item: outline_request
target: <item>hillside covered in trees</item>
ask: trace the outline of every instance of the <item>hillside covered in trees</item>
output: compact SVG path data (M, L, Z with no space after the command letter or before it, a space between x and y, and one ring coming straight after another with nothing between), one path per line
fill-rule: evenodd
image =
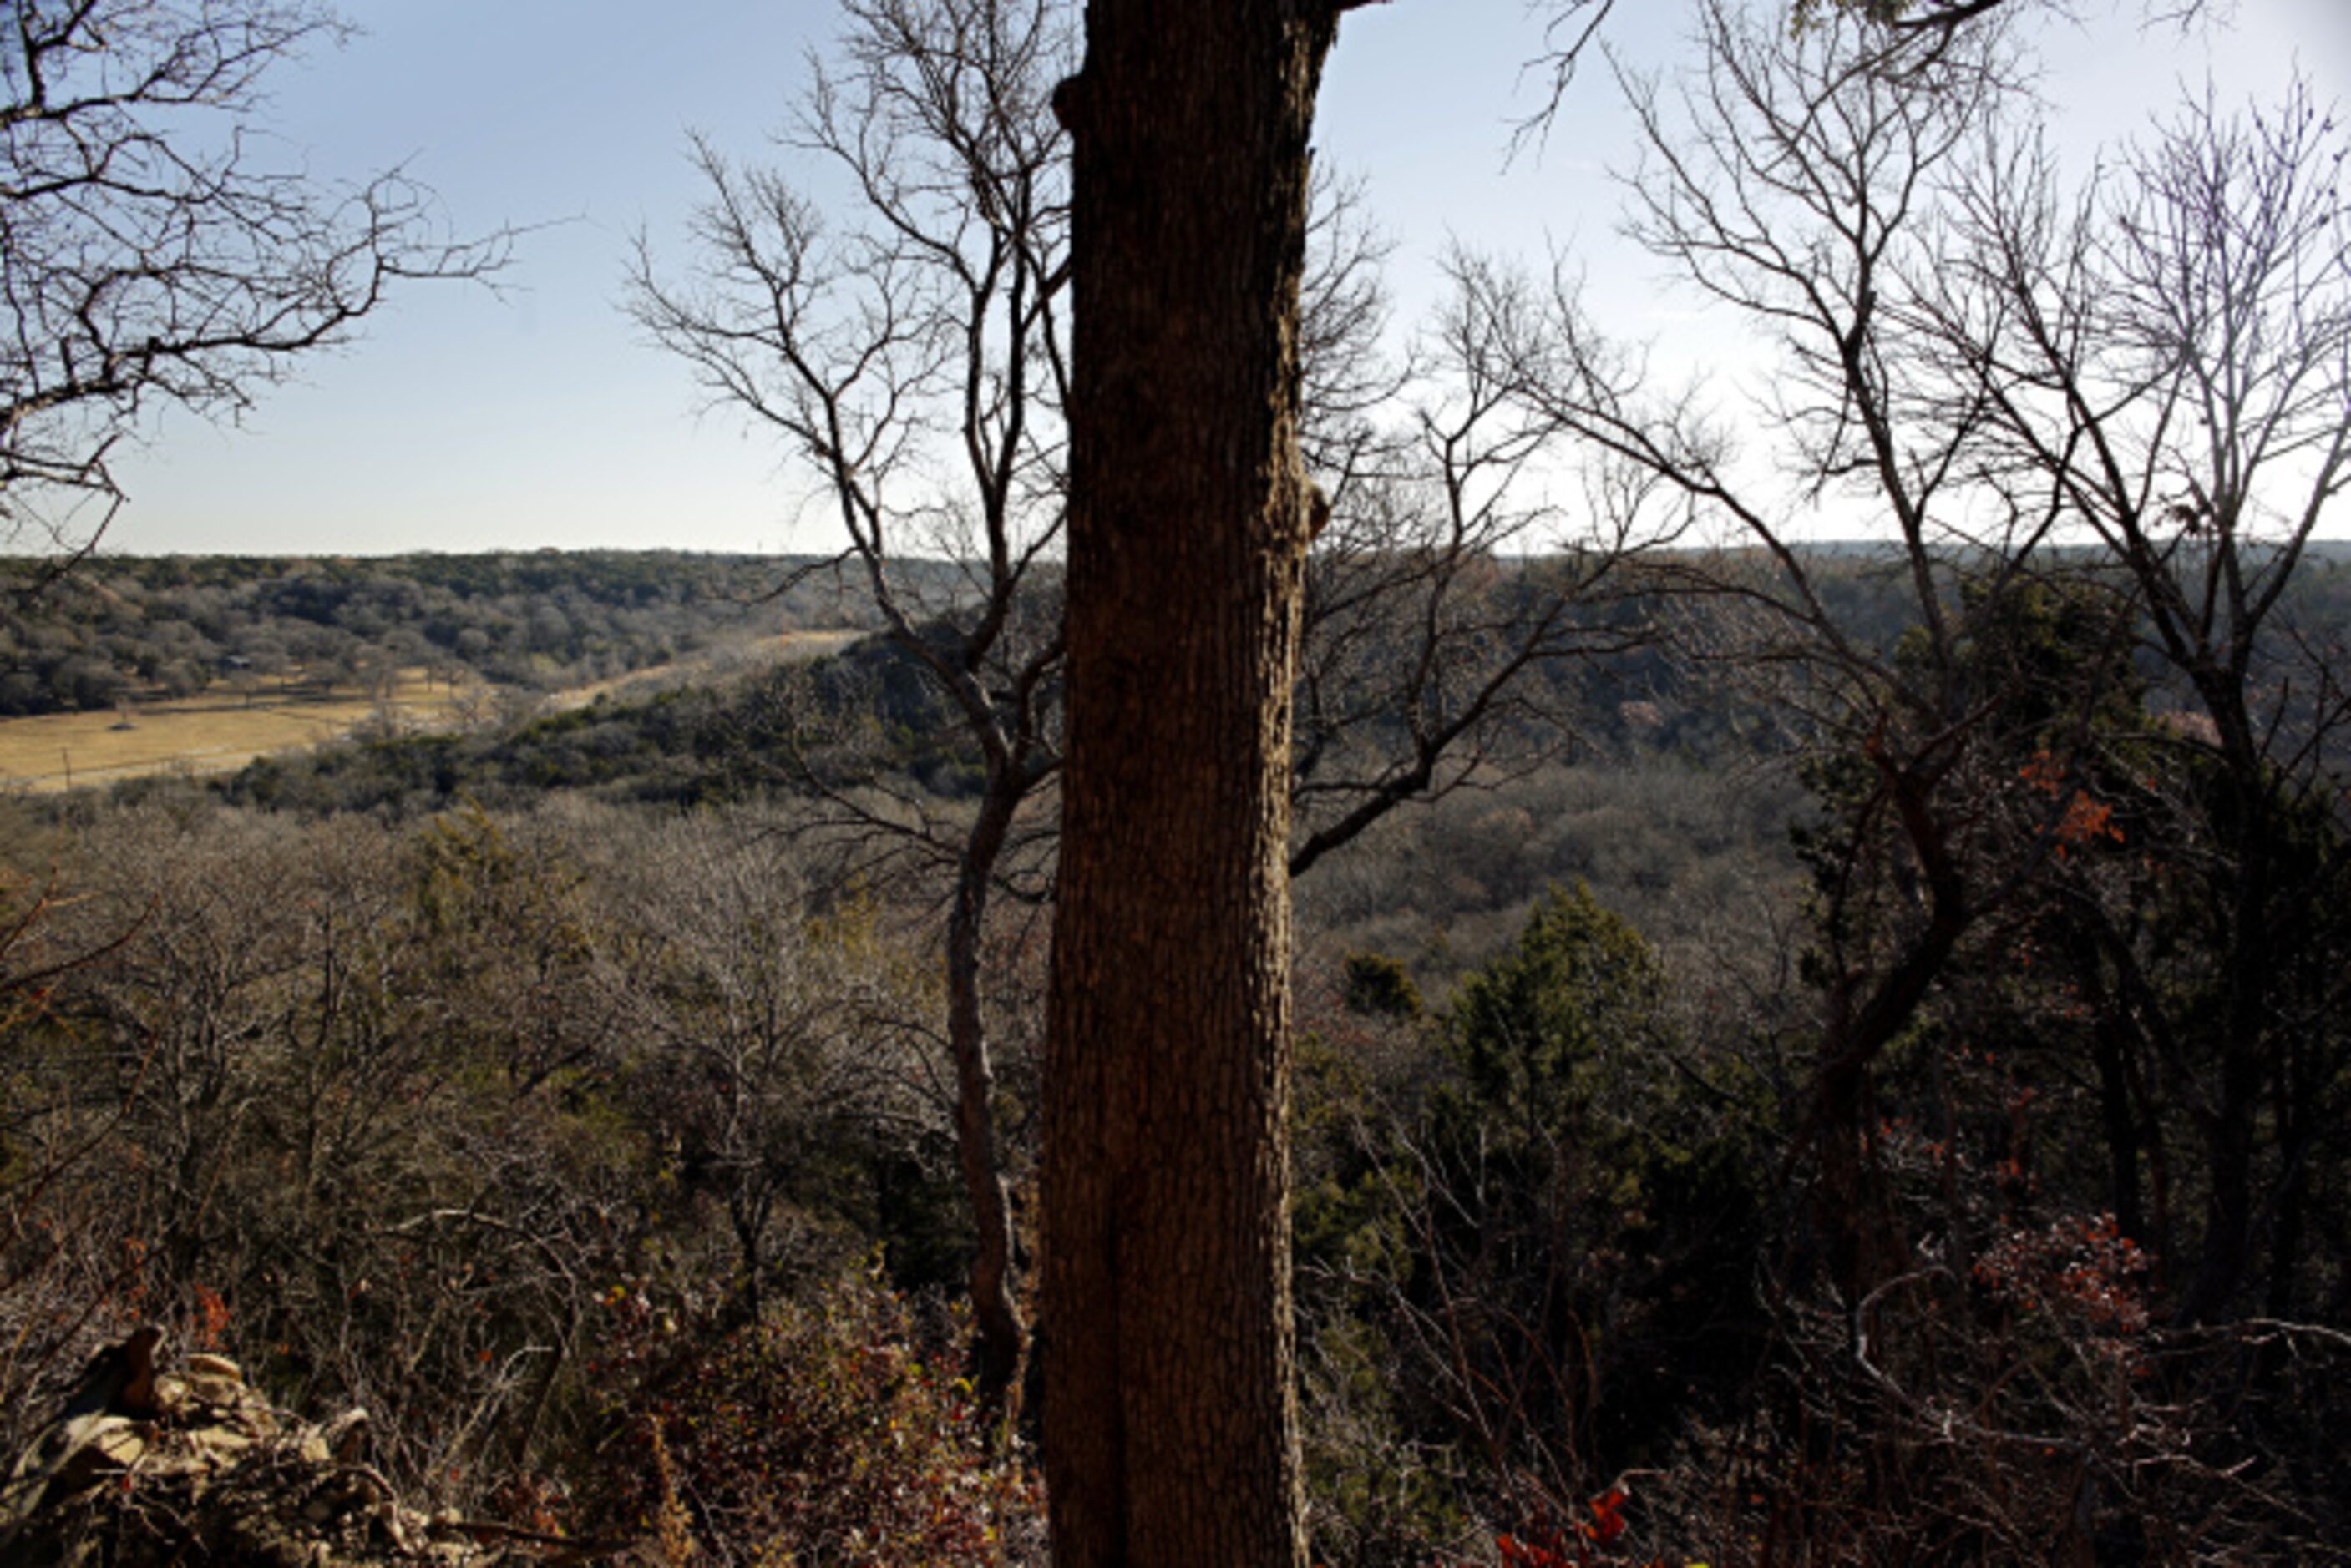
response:
M2317 1139L2346 1080L2332 1038L2334 838L2314 818L2287 818L2298 880L2277 889L2266 1007L2290 1008L2309 1094L2252 1120L2245 1176L2300 1217L2244 1252L2209 1321L2184 1307L2228 1243L2210 1140L2226 1079L2224 846L2213 739L2135 666L2102 675L2090 709L2098 578L2038 589L1978 661L2005 682L2002 760L1986 759L1974 855L2045 857L1955 950L1870 1075L1870 1121L1855 1207L1823 1212L1813 1122L1823 1023L1907 904L1875 809L1867 732L1842 743L1719 659L1750 560L1698 560L1724 588L1645 600L1656 637L1606 661L1550 670L1541 711L1574 721L1479 784L1389 818L1300 878L1297 1251L1309 1484L1318 1552L1353 1562L1625 1560L1801 1530L1887 1544L1941 1531L1951 1560L2013 1560L2063 1495L2102 1555L2221 1559L2329 1536L2350 1176ZM935 957L945 842L981 799L970 746L907 654L880 639L816 664L459 734L350 742L208 782L168 778L9 805L8 1308L25 1345L7 1373L20 1427L105 1324L159 1315L301 1410L367 1405L386 1471L485 1515L607 1535L682 1505L703 1548L728 1556L772 1538L889 1542L842 1560L988 1561L1039 1529L1020 1439L955 1378L969 1235ZM984 939L1002 1160L1023 1260L1033 1251L1040 928L1015 897ZM1887 558L1848 550L1808 558L1855 646L1917 657ZM1858 1319L1824 1311L1845 1245L1930 1250ZM660 1426L670 1476L609 1465L603 1445ZM2315 567L2305 638L2345 627ZM1036 888L1043 844L1007 867L1008 891Z
M233 556L96 557L35 594L46 569L37 560L0 560L0 593L13 607L0 628L0 716L112 707L289 681L360 687L413 670L447 683L462 677L530 692L589 685L754 633L773 636L797 627L856 625L864 595L842 592L837 576L801 576L796 562L677 553L547 553L312 560Z

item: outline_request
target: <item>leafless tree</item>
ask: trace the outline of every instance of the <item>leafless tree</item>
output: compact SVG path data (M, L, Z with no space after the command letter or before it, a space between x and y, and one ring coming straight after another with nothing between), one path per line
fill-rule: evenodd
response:
M535 924L515 861L465 860L466 849L496 849L486 834L462 846L350 819L303 829L244 817L110 813L70 870L75 895L48 940L68 955L88 948L90 933L129 929L126 940L54 990L45 1017L8 1020L9 1140L27 1157L0 1187L14 1241L0 1281L19 1376L141 1316L183 1325L193 1343L277 1355L290 1397L360 1397L378 1411L378 1461L408 1474L475 1461L496 1440L529 1449L595 1280L610 1271L610 1175L555 1155L542 1111L562 1090L513 1073L518 1056L580 1057L553 1043L590 1013L549 1017L554 992L586 993L581 962L557 959L557 973L495 950ZM427 916L426 891L444 915L467 897L510 918L471 924ZM523 1334L503 1338L489 1320L510 1308ZM473 1012L507 990L510 1008Z
M2022 788L2009 753L2024 742L2064 751L2085 720L2094 690L2022 695L2020 672L1991 655L2041 587L2058 512L1997 484L1987 409L1950 391L1919 301L1935 288L1943 225L1936 201L1981 127L2013 105L2018 60L1997 26L1934 36L1886 31L1841 9L1792 30L1780 14L1712 0L1699 10L1702 58L1677 92L1626 77L1645 151L1628 183L1633 236L1764 338L1770 376L1749 407L1769 455L1744 454L1698 391L1660 392L1642 355L1604 337L1565 276L1544 288L1484 262L1462 262L1461 285L1514 363L1515 397L1617 462L1649 475L1744 547L1725 556L1714 582L1754 618L1737 657L1827 754L1852 759L1858 772L1835 782L1850 827L1816 844L1824 989L1811 1122L1834 1272L1851 1292L1896 1255L1891 1236L1874 1237L1863 1189L1872 1064L1909 1023L1970 936L2016 896L2050 856L2064 801ZM1844 624L1801 541L1822 520L1868 519L1893 533L1880 557L1918 628L1899 646L1876 641Z
M2341 896L2343 693L2337 641L2296 618L2297 584L2351 465L2351 265L2334 178L2340 136L2308 94L2242 119L2198 102L2069 195L2054 175L1990 8L1961 30L1891 29L1824 7L1791 33L1778 12L1704 11L1705 66L1678 97L1632 83L1647 156L1631 181L1634 234L1706 293L1761 327L1777 351L1758 422L1771 464L1740 452L1695 395L1661 394L1640 358L1601 336L1573 294L1468 264L1481 307L1520 346L1524 396L1601 447L1660 476L1750 545L1727 583L1774 631L1745 650L1819 741L1837 821L1814 839L1819 1054L1804 1139L1821 1164L1819 1218L1843 1297L1841 1366L1864 1370L1863 1401L1913 1435L1920 1388L1872 1357L1909 1334L1917 1369L1932 1365L1933 1310L1896 1303L1952 1283L1905 1238L1888 1195L1898 1161L1874 1135L1872 1073L1895 1036L2026 932L2068 931L2067 1004L2096 1014L2095 1079L2132 1236L2142 1171L2181 1178L2206 1209L2199 1223L2149 1222L2178 1278L2172 1314L2192 1324L2242 1323L2258 1282L2267 1322L2316 1303L2310 1240L2335 1179L2319 1130L2339 1111L2342 981L2316 954ZM1797 529L1855 504L1896 539L1884 556L1917 625L1898 642L1866 639L1839 623ZM2084 841L2124 839L2086 781L2134 811L2127 847L2097 870ZM2228 1501L2241 1524L2283 1503L2247 1490ZM2158 701L2184 710L2149 725L2137 693L2153 671ZM2262 1396L2290 1422L2299 1408L2274 1383ZM2258 1368L2275 1345L2230 1360Z
M1799 30L1842 17L1863 20L1894 40L1936 44L1951 41L1977 24L2000 21L2035 7L2070 15L2075 0L1787 0L1782 11L1791 27ZM1617 0L1552 0L1544 7L1543 47L1527 68L1544 81L1544 94L1536 110L1520 124L1517 144L1540 141L1553 121L1583 61L1606 47L1606 25ZM2141 16L2147 26L2173 26L2184 31L2209 19L2215 9L2210 0L2142 0Z
M2340 901L2341 870L2327 846L2345 832L2341 740L2349 719L2338 639L2298 615L2294 588L2351 478L2351 238L2336 182L2346 148L2335 119L2304 86L2271 110L2235 115L2197 99L2069 199L2044 149L2027 138L1991 142L1960 194L1963 223L1930 314L1955 393L1988 409L2007 484L2064 517L2112 563L2137 605L2150 666L2167 669L2180 713L2161 749L2179 888L2195 887L2221 1001L2208 1057L2186 997L2209 989L2166 982L2119 888L2078 890L2077 909L2094 923L2134 1075L2155 1071L2190 1088L2210 1176L2200 1260L2179 1309L2191 1322L2223 1318L2265 1242L2273 1316L2289 1310L2343 1047L2328 1023L2346 999L2340 981L2299 962L2310 924ZM2116 1120L2118 1208L2136 1211L2137 1147L2158 1130Z
M30 527L86 549L123 497L108 465L113 448L161 406L233 420L301 356L343 340L397 279L485 275L500 263L503 242L457 243L443 234L428 194L397 170L354 184L330 184L265 157L258 111L268 71L348 30L328 7L306 0L22 0L0 29L0 512L12 537ZM95 526L75 527L81 503L100 508Z
M1583 516L1546 497L1568 464L1562 429L1515 400L1507 348L1467 289L1429 327L1415 375L1380 411L1404 427L1359 468L1337 475L1330 524L1309 561L1293 722L1291 877L1301 876L1401 804L1499 781L1573 744L1580 724L1573 689L1553 676L1650 640L1654 628L1635 608L1645 556L1675 540L1685 515L1656 506L1656 482L1621 466L1591 465Z
M654 339L693 364L712 398L777 433L811 480L887 622L892 640L946 699L983 775L975 811L952 820L872 795L833 793L848 824L946 864L954 882L946 925L948 1038L957 1079L957 1147L977 1242L971 1280L983 1389L999 1399L1018 1370L1027 1334L1015 1295L1013 1214L997 1147L995 1074L986 1026L980 956L989 902L1059 764L1056 698L1061 659L1055 548L1061 526L1062 321L1068 224L1066 149L1048 98L1073 59L1069 13L1054 0L850 0L839 67L812 61L813 87L781 143L791 169L738 171L707 142L695 147L710 197L695 225L699 271L687 284L668 283L643 245L632 280L634 311ZM824 204L836 192L853 219L835 233Z
M716 1195L737 1248L737 1285L729 1304L756 1319L774 1281L820 1258L830 1217L814 1215L829 1150L852 1147L915 1150L943 1131L955 1110L952 1088L934 1089L907 1023L931 988L871 929L882 918L869 904L849 903L825 921L808 919L806 891L786 839L736 820L699 819L669 825L616 847L598 880L626 890L642 944L625 962L631 979L623 1006L648 1048L632 1074L632 1088L660 1108L658 1118L695 1185Z

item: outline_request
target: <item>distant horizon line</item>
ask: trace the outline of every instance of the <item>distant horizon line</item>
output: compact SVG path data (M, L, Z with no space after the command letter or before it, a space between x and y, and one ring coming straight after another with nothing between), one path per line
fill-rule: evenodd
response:
M459 549L425 545L399 549L288 550L223 549L34 551L0 544L0 564L41 566L71 560L75 566L165 560L250 560L290 563L581 556L679 557L807 563L838 561L845 566L853 563L853 552L653 545L512 545ZM1900 538L1856 535L1792 540L1789 545L1802 553L1836 554L1901 550ZM1765 550L1761 543L1744 540L1722 544L1660 545L1632 552L1634 556L1678 556ZM2314 534L2304 547L2334 556L2351 552L2351 532ZM1573 545L1557 549L1499 552L1498 559L1541 560L1578 552ZM2061 556L2097 550L2095 542L2051 543L2043 548ZM958 564L956 556L909 554L892 558L908 564ZM2255 537L2240 542L2244 548L2276 543Z

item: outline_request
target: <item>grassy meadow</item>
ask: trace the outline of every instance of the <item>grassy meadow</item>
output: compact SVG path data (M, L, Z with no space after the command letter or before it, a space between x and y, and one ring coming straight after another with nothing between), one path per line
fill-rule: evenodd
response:
M402 670L388 694L304 679L298 672L266 680L248 693L223 685L189 698L134 700L120 708L0 718L0 786L47 792L102 784L177 769L197 774L232 772L262 756L330 742L370 724L395 733L463 726L496 713L499 690L476 679L444 683L418 668ZM788 638L732 639L711 652L544 695L547 707L564 711L712 675L717 668L812 659L838 651L862 633L835 628L794 631Z
M221 689L183 699L141 701L105 711L33 715L0 721L0 783L43 792L92 784L177 768L204 773L235 770L258 756L339 739L373 719L401 730L458 722L481 702L483 689L437 683L416 670L403 672L387 698L351 688L271 683L249 694Z

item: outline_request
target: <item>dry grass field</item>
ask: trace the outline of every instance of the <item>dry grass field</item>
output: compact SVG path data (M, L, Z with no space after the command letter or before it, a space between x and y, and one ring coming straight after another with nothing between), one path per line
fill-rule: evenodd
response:
M198 773L235 770L260 755L337 739L374 718L402 729L430 728L460 719L468 693L428 681L416 671L405 672L388 701L380 701L354 690L261 689L251 697L223 690L180 701L133 703L125 713L114 711L21 717L0 722L0 784L45 791L92 784L181 767Z
M778 664L806 662L835 653L868 633L854 629L827 628L792 631L781 639L765 635L728 640L705 653L554 693L547 705L558 711L588 706L601 697L622 700L644 696L686 680L708 680L730 672L746 672Z
M185 700L133 702L126 714L114 710L0 720L0 789L62 790L177 769L199 774L235 771L256 757L335 741L372 721L402 732L465 724L494 711L494 692L479 685L451 688L427 680L422 670L404 671L388 701L355 691L266 682L250 697L224 688ZM628 697L727 669L810 659L836 651L862 633L823 628L742 642L717 652L557 693L548 702L554 708L582 707L600 696Z

